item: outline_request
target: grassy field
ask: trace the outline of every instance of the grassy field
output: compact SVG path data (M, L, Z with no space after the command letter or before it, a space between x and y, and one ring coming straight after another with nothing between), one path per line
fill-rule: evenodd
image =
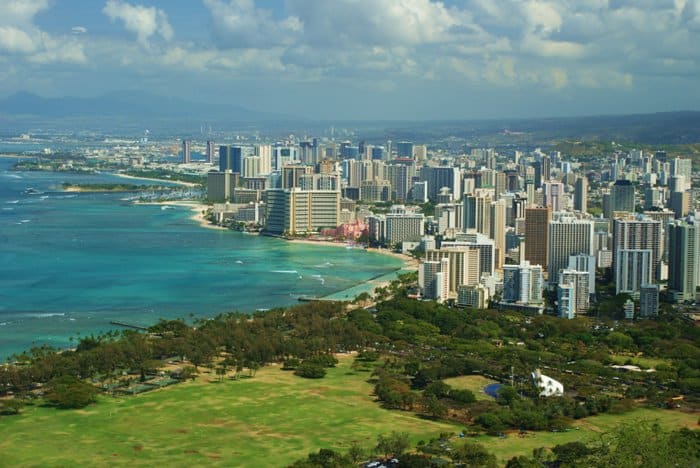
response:
M648 409L642 408L623 414L606 414L575 421L571 430L566 432L529 432L521 437L517 432L508 434L504 439L488 436L481 436L470 439L480 443L497 456L500 461L504 462L515 456L522 455L531 456L533 449L541 447L549 447L575 441L587 442L595 440L602 434L623 423L633 423L641 421L657 422L666 429L678 429L682 427L698 429L698 414L684 413L676 410Z
M478 375L470 375L468 376L463 376L444 379L444 382L456 389L463 389L470 390L475 396L477 400L486 400L493 398L489 396L483 391L485 387L490 384L498 383L497 381Z
M49 408L29 407L18 417L5 417L0 420L0 465L7 466L153 465L178 466L208 464L227 466L283 466L322 447L346 450L354 440L367 449L373 448L378 435L398 431L411 433L412 444L445 431L456 432L459 428L452 424L423 420L408 413L383 410L371 397L372 385L366 382L369 373L352 373L350 358L346 358L322 380L306 380L274 367L261 369L254 378L219 383L191 382L133 397L119 398L104 397L95 405L79 411L62 411Z
M372 385L366 382L369 373L354 373L351 368L352 358L343 358L337 368L331 369L325 379L307 381L275 367L262 368L254 378L210 383L201 380L133 397L120 398L102 397L98 403L83 410L65 411L33 406L25 409L22 415L3 417L0 421L0 450L2 466L55 466L158 465L283 466L322 447L344 450L355 440L368 450L375 445L377 435L397 431L410 433L413 445L420 439L427 440L441 432L459 432L462 426L421 419L405 412L383 410L371 397ZM638 410L625 415L604 415L576 422L579 429L561 433L538 433L520 437L515 433L504 439L484 436L474 439L484 444L503 461L520 454L531 454L533 448L580 440L589 440L623 421L659 419L665 427L697 427L698 416L663 410ZM486 378L449 379L452 386L463 388L491 383Z

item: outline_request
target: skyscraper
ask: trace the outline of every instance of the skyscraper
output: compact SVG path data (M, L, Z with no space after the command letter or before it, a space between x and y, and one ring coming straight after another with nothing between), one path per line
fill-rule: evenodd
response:
M635 212L635 189L630 180L620 179L621 180L616 180L611 189L611 211L622 211Z
M617 249L615 265L616 294L625 293L633 294L638 293L642 285L651 284L652 274L652 251L648 249Z
M535 265L541 265L543 269L548 267L548 261L549 251L548 247L549 237L549 226L552 216L552 212L550 207L531 207L525 209L525 252L524 259Z
M206 150L206 163L208 164L212 164L214 159L215 149L215 144L213 141L209 140L207 141Z
M182 161L185 165L191 162L191 144L189 140L183 140L182 145L183 158Z
M397 158L409 158L413 159L413 143L408 141L401 141L396 143L397 151Z
M556 220L549 222L549 247L548 280L550 284L557 283L559 279L559 272L567 266L570 256L581 254L591 255L593 252L593 238L594 226L592 222L587 220L580 220L573 217L563 216Z
M668 225L669 245L669 267L668 288L676 301L694 301L698 275L698 230L693 217L686 220L675 220Z
M219 169L221 173L228 170L240 174L242 173L243 159L241 147L226 145L219 146Z
M542 267L539 265L532 265L526 261L519 265L504 265L503 270L503 287L502 298L504 302L515 302L525 304L537 304L542 303L543 299L542 293L543 287L543 280Z
M581 212L587 212L588 188L588 180L585 176L581 176L576 179L575 187L574 192L574 209Z
M613 262L616 272L617 270L616 263L619 249L647 249L651 251L651 278L648 283L659 281L661 272L660 264L663 252L662 235L662 226L660 221L640 216L635 219L614 219L613 242Z
M464 230L473 229L482 234L489 235L491 228L491 197L489 191L485 190L479 190L476 193L464 196Z

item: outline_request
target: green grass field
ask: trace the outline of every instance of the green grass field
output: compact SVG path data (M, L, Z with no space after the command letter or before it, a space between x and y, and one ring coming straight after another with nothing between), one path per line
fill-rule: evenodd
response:
M477 400L486 400L493 399L484 392L484 388L489 384L498 383L497 381L478 375L470 375L468 376L462 376L444 379L444 382L456 389L463 389L470 390L475 396Z
M3 417L0 421L0 465L9 466L151 465L174 466L217 464L224 466L283 466L322 447L346 450L354 440L367 449L373 449L378 435L398 431L411 433L412 444L445 431L456 432L459 428L452 424L424 420L409 413L384 410L372 399L372 385L366 382L370 373L352 373L352 359L346 358L322 380L306 380L274 367L262 368L254 378L219 383L191 382L132 397L119 398L103 397L97 404L77 411L28 406L19 417Z
M602 434L623 423L632 423L642 421L658 422L663 428L670 430L679 429L683 427L698 429L698 414L686 413L675 410L653 409L640 408L624 414L607 414L591 417L573 422L572 429L566 432L529 432L521 437L517 432L508 434L505 439L488 436L480 436L470 439L482 444L490 451L495 454L500 461L504 462L515 456L524 455L531 456L533 449L541 447L553 447L557 445L575 441L587 442L595 440Z
M373 399L367 373L351 371L352 358L343 358L337 368L330 369L326 378L319 380L305 380L274 367L262 368L254 378L212 383L196 381L132 397L118 398L102 397L98 403L83 410L60 410L35 406L27 407L20 416L9 416L0 418L0 466L53 466L160 465L283 466L322 447L344 450L355 440L368 450L375 445L377 435L397 431L410 433L413 445L420 439L427 440L441 432L459 432L462 426L421 419L410 413L384 410ZM658 419L667 427L697 427L697 415L686 415L677 411L638 410L622 416L607 415L576 422L581 429L563 433L537 433L522 438L511 434L505 439L484 436L476 438L504 461L517 454L530 454L533 448L592 438L623 420Z

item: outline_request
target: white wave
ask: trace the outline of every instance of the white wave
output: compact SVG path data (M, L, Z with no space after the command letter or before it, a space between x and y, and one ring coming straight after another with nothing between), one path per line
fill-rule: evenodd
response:
M21 224L28 223L32 220L26 219L24 219L20 221Z
M15 209L12 207L3 207L2 210L5 211L12 211Z
M22 177L18 175L14 174L4 174L7 176L5 177L17 179L22 179Z
M296 270L273 270L270 272L274 273L287 274L298 274L298 271Z
M13 201L8 201L5 203L10 204L15 204L19 203L19 200L11 200Z
M26 314L31 317L42 318L57 317L57 316L61 317L67 315L64 313L29 313L31 314Z
M235 263L239 264L243 264L244 262L240 260L236 260Z

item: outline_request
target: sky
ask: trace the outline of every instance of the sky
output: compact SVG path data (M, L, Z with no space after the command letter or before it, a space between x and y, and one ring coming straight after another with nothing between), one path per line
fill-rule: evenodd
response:
M139 91L209 103L222 103L307 118L360 120L542 117L640 113L679 110L700 110L700 0L455 0L442 2L423 0L0 0L0 98L24 90L44 96L95 96L117 91Z

